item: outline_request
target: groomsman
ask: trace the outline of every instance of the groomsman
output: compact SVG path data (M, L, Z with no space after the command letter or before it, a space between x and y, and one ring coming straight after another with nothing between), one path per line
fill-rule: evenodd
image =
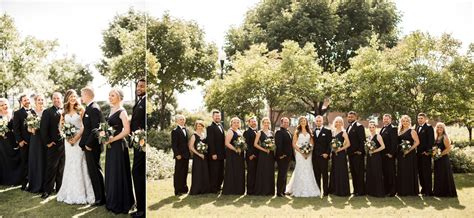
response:
M383 141L385 145L385 149L381 151L382 157L382 163L385 193L387 196L392 197L396 194L396 185L395 183L396 179L395 162L395 158L397 153L398 145L398 137L397 128L392 126L392 118L390 114L383 114L383 123L384 125L379 134L382 136Z
M328 164L329 156L331 152L331 148L332 134L331 130L324 127L323 124L323 116L318 115L315 120L316 127L313 134L313 140L315 144L312 157L313 169L314 173L318 186L323 192L324 196L328 196ZM321 189L321 176L322 178L322 185L323 189Z
M247 195L254 195L254 191L256 178L256 173L258 157L258 150L253 146L254 144L255 139L257 130L257 121L255 117L251 117L253 118L248 119L248 123L249 127L243 134L245 141L247 145L246 157L247 169Z
M289 124L289 120L286 116L280 119L280 129L275 133L276 155L277 162L278 166L277 189L277 196L282 197L284 196L286 191L287 175L289 164L292 158L293 154L292 140L292 136L288 130Z
M221 122L221 113L217 110L213 110L212 113L213 123L209 126L207 128L208 156L209 154L209 171L211 190L212 193L218 193L221 189L222 184L224 177L224 168L225 150L224 141L225 137L224 133L224 129L220 122Z
M145 188L146 184L145 179L146 153L135 148L134 149L134 155L132 171L134 185L135 191L135 196L137 203L137 211L131 216L136 217L145 217ZM145 120L146 108L146 83L145 79L142 79L137 82L136 89L137 101L133 108L132 118L130 123L131 125L131 131L133 132L137 130L145 130L146 126Z
M432 126L427 123L428 119L426 113L419 113L417 119L418 122L416 126L416 131L418 135L420 142L419 146L417 148L417 160L419 177L421 188L421 195L431 196L433 195L432 190L432 178L431 157L429 151L434 144L434 130Z
M82 120L84 128L82 136L79 145L85 153L87 166L93 189L96 201L92 205L97 206L105 204L105 197L104 178L100 162L100 157L103 150L103 145L99 143L98 139L94 131L95 129L99 128L100 123L105 121L99 105L94 100L95 93L92 88L86 87L81 90L81 100L86 106L86 108Z
M186 183L187 179L188 169L190 154L188 146L188 133L185 127L185 117L182 115L176 115L175 120L176 118L177 127L173 130L171 134L172 138L171 142L175 160L175 170L173 179L174 184L175 194L177 196L188 193L188 187Z
M65 159L64 140L60 134L60 123L63 111L62 94L55 91L52 96L53 106L45 110L42 115L41 122L41 134L42 142L46 144L47 148L46 173L43 190L45 190L41 198L46 198L50 196L54 187L57 193L60 189L62 182Z
M347 116L347 119L349 124L346 130L351 145L348 149L349 160L351 176L352 176L352 182L354 190L354 195L357 196L365 195L365 189L364 174L365 168L364 164L365 150L364 146L366 138L365 134L365 130L364 126L357 121L357 113L353 111L350 111Z
M30 108L30 101L26 94L20 95L19 101L21 108L14 112L13 119L13 131L15 136L16 142L19 146L21 161L20 163L21 167L21 175L22 183L21 190L25 190L28 182L28 158L29 150L28 146L30 141L31 133L27 129L25 120L29 113L36 114L35 111Z

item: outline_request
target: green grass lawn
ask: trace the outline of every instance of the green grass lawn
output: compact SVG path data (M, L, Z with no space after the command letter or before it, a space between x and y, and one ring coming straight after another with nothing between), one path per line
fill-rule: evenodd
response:
M211 194L196 196L185 195L178 197L174 196L172 179L147 181L147 217L175 217L218 216L245 216L249 217L278 216L295 216L302 217L325 216L367 216L371 217L382 216L412 216L425 217L429 216L438 217L468 217L474 214L474 174L455 174L455 181L458 193L458 198L416 197L400 197L386 198L364 197L340 197L332 196L321 198L296 198L286 197L282 198L254 196L226 196ZM190 186L190 174L187 181Z

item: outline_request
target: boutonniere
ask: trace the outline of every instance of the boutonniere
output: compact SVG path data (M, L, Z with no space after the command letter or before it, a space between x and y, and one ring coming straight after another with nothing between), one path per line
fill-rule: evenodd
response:
M90 116L87 114L85 114L86 119L88 117Z
M322 136L325 136L327 134L322 133Z

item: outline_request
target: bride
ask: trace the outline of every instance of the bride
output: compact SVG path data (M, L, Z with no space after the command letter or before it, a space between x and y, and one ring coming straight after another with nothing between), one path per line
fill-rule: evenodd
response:
M309 128L307 119L302 115L298 120L299 125L298 126L293 137L293 146L295 150L295 155L296 165L290 180L286 188L287 192L288 193L295 197L316 197L320 196L320 191L316 182L313 170L312 157L312 151L308 154L304 154L300 148L306 144L314 146L313 139Z
M73 90L68 90L65 95L65 102L63 118L64 118L64 123L68 123L74 125L78 131L75 136L70 139L65 139L65 164L62 185L57 195L57 201L64 202L68 204L90 204L95 202L95 198L90 178L88 172L86 162L85 155L79 144L83 129L82 120L82 115L84 114L84 110L77 101L77 93Z

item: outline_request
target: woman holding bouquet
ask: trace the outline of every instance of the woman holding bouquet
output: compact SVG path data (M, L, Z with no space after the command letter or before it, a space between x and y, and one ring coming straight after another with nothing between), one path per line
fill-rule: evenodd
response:
M234 117L230 120L231 128L227 132L225 139L226 153L225 171L223 189L222 195L243 195L245 192L245 164L244 151L246 146L245 141L240 130L239 129L241 125L240 119L238 117Z
M350 142L347 134L344 130L342 117L339 116L334 119L333 124L333 141L331 142L332 150L331 154L332 164L330 178L329 188L329 193L339 196L350 196L348 169L346 151L350 146Z
M20 185L22 181L22 174L20 154L19 150L14 149L16 146L15 141L15 137L12 131L13 127L12 112L9 108L8 100L4 98L0 98L0 120L2 123L2 135L0 135L0 185Z
M203 194L210 193L210 183L209 178L208 163L206 159L207 145L205 144L205 140L206 136L204 132L204 122L201 120L197 120L194 126L195 130L188 143L189 149L193 154L192 171L192 179L191 188L189 194L192 195Z
M105 167L105 182L106 204L106 209L115 213L122 213L127 214L134 204L134 198L131 178L129 154L127 145L125 143L125 138L130 134L130 127L126 110L123 108L122 103L124 95L122 91L118 89L112 89L109 93L109 99L111 110L107 120L108 125L112 127L114 131L113 135L111 135L105 145L107 147Z
M451 164L448 155L452 148L452 146L448 136L446 132L446 127L444 123L438 122L436 125L436 134L435 146L437 146L433 149L434 165L434 186L433 190L434 196L441 197L456 197L457 195Z
M398 137L400 145L399 146L400 151L397 158L398 162L397 167L397 196L417 196L419 192L418 177L418 172L416 154L416 148L419 144L418 136L415 130L411 129L411 118L407 115L402 115L400 119L399 126Z
M368 125L370 133L366 143L367 150L368 150L366 175L366 193L371 196L378 197L384 197L385 193L383 176L382 165L382 158L379 152L385 149L385 145L381 136L381 135L377 134L376 131L375 121L370 120Z
M273 152L275 147L275 142L272 143L273 137L273 133L270 128L270 118L266 117L262 119L262 130L258 131L254 143L254 147L259 150L259 159L257 165L256 181L255 186L255 195L265 195L274 196L275 192L274 163L275 163L274 156Z
M39 128L30 128L29 130L32 134L30 141L29 151L28 168L28 176L29 182L27 190L33 193L39 193L44 192L42 188L46 167L46 146L42 143L41 136ZM33 96L32 97L34 101L35 105L34 111L38 119L40 119L44 110L44 102L45 98L42 94L38 94Z

